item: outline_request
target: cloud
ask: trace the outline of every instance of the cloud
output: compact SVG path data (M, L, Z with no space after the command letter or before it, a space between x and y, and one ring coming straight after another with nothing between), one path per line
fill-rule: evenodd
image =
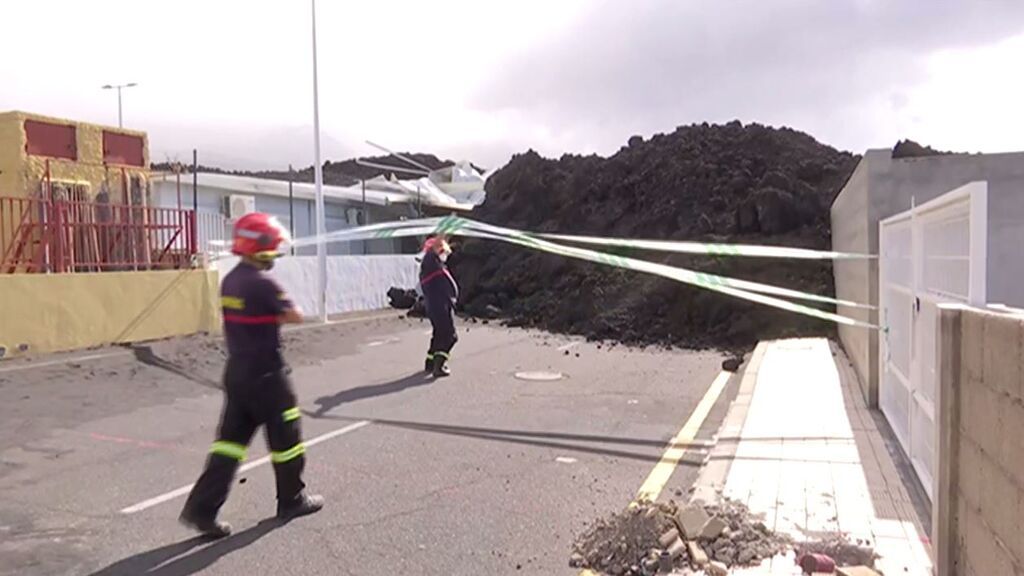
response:
M361 2L318 2L320 107L325 159L373 153L362 140L495 166L528 147L552 156L568 152L614 152L630 135L672 131L679 124L740 120L793 126L835 146L858 151L868 146L891 146L898 138L917 137L947 149L1024 146L1024 132L1000 128L1001 118L1015 115L1021 90L1012 71L1024 54L1024 43L1004 42L1024 30L1024 2L1017 0L524 0L513 2L390 0ZM125 125L149 130L154 157L185 155L197 146L205 159L221 158L232 167L274 168L311 163L312 79L309 4L264 0L178 0L174 5L124 0L12 2L5 15L13 22L47 21L47 42L39 42L37 28L16 25L0 36L0 53L27 55L0 59L0 109L21 109L86 121L116 123L116 94L98 88L105 83L139 82L123 96ZM986 121L979 129L973 96L984 100ZM81 41L82 30L118 29Z
M880 119L869 121L882 108L893 114L893 102L903 102L901 94L927 80L927 56L935 50L991 44L1023 30L1024 2L868 1L818 1L800 0L696 2L653 0L626 3L604 0L592 4L585 17L558 37L502 64L496 74L473 95L468 104L482 110L512 114L566 137L575 147L610 152L630 134L668 131L678 124L733 119L790 124L841 146L857 148L878 139Z

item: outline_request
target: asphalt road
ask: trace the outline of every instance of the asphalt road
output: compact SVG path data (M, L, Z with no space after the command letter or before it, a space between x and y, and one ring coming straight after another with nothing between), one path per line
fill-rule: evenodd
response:
M306 480L310 490L327 497L323 512L283 525L271 519L275 509L272 468L259 460L267 451L261 438L250 448L250 469L239 475L221 517L235 525L234 536L212 544L195 538L176 522L187 486L197 478L213 435L222 402L215 378L222 359L214 342L197 339L146 349L148 355L115 350L47 364L0 365L0 574L34 575L445 574L575 574L567 565L573 541L593 520L627 506L720 371L722 356L713 352L627 350L538 333L476 325L464 326L453 360L453 377L435 382L420 375L429 325L390 317L304 331L291 341L290 355L298 358L293 375L303 408L304 435L309 444ZM715 432L736 382L731 382L701 429L705 439ZM696 467L681 465L663 491L666 498L690 486ZM529 381L515 377L519 371L561 372L560 381Z

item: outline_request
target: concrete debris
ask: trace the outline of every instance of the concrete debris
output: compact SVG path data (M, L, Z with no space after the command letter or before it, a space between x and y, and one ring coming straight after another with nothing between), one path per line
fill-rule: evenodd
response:
M769 530L741 504L726 500L716 505L690 504L681 509L673 502L658 504L645 503L596 522L577 540L569 564L607 574L617 573L627 576L651 576L665 564L661 554L666 553L674 569L690 568L707 568L712 558L725 567L753 565L791 547L788 539ZM682 539L689 529L694 536ZM705 533L716 537L701 537Z
M686 546L682 540L677 537L673 543L669 547L667 551L670 557L674 560L678 558L685 557L686 553Z
M662 548L668 549L674 542L680 538L679 530L674 527L659 538L659 542Z
M676 510L672 504L643 504L597 521L584 532L576 542L574 551L584 558L581 567L608 574L617 573L632 576L643 576L653 573L650 568L658 569L661 551L668 547L661 545L660 538L675 528L672 518ZM679 558L673 563L677 566L682 566L688 558Z
M687 541L688 552L693 565L699 568L704 566L709 563L709 558L705 552L696 541Z
M728 576L729 572L728 567L724 563L716 561L712 561L707 567L706 571L709 576Z
M723 520L717 517L713 517L706 522L700 533L700 537L704 539L714 539L719 537L723 531L729 528L728 524Z
M681 533L689 539L693 539L699 537L704 526L708 522L709 517L703 506L692 503L678 513L677 522Z

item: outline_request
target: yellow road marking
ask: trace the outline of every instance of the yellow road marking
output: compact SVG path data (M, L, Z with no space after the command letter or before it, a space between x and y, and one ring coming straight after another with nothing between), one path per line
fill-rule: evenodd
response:
M703 423L727 384L731 374L722 370L712 383L680 431L669 443L661 459L655 466L638 492L630 507L635 507L642 501L648 500L652 501L656 500L667 483L685 452L686 446L693 442ZM597 572L587 569L583 569L578 576L601 576Z
M669 480L683 456L687 445L692 443L707 416L719 397L730 377L731 373L722 371L715 379L684 425L679 432L669 443L661 459L655 466L639 490L631 506L643 501L655 501Z

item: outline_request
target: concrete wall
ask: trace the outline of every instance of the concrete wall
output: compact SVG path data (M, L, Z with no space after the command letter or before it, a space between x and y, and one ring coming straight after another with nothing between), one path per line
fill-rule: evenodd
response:
M114 132L142 137L144 144L144 167L125 167L126 175L148 175L149 155L147 133L54 118L22 112L8 112L0 114L0 196L27 196L39 190L49 160L51 179L75 182L88 182L93 197L105 182L110 189L112 202L120 202L122 188L121 167L104 164L102 131ZM28 155L25 150L25 135L23 126L26 119L76 126L77 161Z
M220 328L217 277L215 271L187 270L183 271L115 272L80 274L22 274L0 275L0 346L4 347L6 356L45 353L87 348L110 344L148 340L202 332L218 332Z
M941 575L1021 574L1024 569L1024 531L1020 528L1024 513L1024 344L1024 315L999 314L963 307L948 307L940 310L940 335L938 346L941 362L937 413L939 468L933 539L936 543L937 566Z
M329 256L327 263L327 304L328 314L384 309L390 306L385 292L391 287L414 288L418 282L419 267L414 255L362 255L356 256ZM312 256L295 256L280 259L271 272L296 304L308 315L314 315L318 309L317 276L317 258ZM221 278L237 264L237 258L228 258L216 261L215 266Z
M837 250L860 253L871 253L868 229L868 205L869 163L861 161L831 208L831 236L833 247ZM877 331L842 325L838 329L840 338L859 378L861 390L869 406L877 406L877 386L869 387L875 372L870 367L874 366L877 356ZM851 259L834 261L834 273L837 298L863 303L872 301L870 277L872 262ZM875 315L870 309L839 306L838 313L865 322L875 322Z
M988 251L987 302L1024 307L1024 261L1019 256L1019 246L1024 245L1024 153L969 155L964 154L892 160L890 150L869 150L848 183L837 197L831 211L833 249L839 251L862 251L877 255L879 248L878 222L933 199L972 181L988 181ZM878 333L841 327L840 337L858 373L863 380L870 406L877 406L878 388L877 364L878 352ZM863 260L837 263L834 271L837 295L878 306L878 262ZM864 317L857 310L840 308L841 313L855 317ZM878 323L877 310L866 314L871 323Z

